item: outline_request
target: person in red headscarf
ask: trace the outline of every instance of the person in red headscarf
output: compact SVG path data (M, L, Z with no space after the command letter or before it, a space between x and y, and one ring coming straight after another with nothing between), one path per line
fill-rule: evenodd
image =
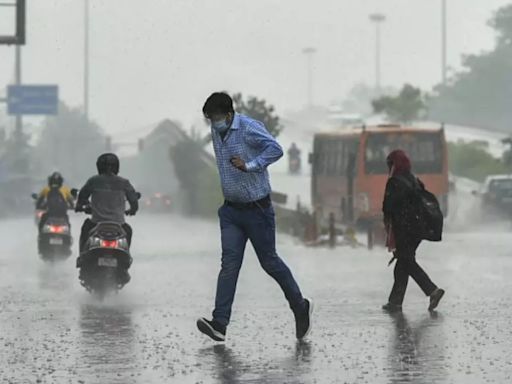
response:
M387 232L387 246L389 251L394 253L390 263L397 259L394 271L394 284L387 303L383 306L384 310L392 312L401 311L409 277L413 278L426 295L430 297L429 310L435 310L445 291L437 287L416 261L416 251L421 241L408 224L408 218L415 210L414 188L423 187L420 180L413 175L411 168L411 161L405 152L401 150L394 150L387 156L387 163L389 170L389 177L386 187L383 208L384 220Z

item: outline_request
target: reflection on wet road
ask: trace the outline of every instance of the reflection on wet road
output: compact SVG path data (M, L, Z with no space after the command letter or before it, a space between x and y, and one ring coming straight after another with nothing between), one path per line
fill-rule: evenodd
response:
M195 331L195 318L210 315L219 263L218 224L160 216L141 216L132 222L135 228L133 278L123 291L101 303L95 302L78 283L73 258L59 264L44 264L35 254L35 229L30 219L0 222L0 383L191 383L195 384L276 383L465 383L512 383L512 279L511 238L507 232L448 234L443 244L424 244L418 256L436 283L448 291L437 313L432 316L426 311L428 301L412 282L401 315L388 315L380 310L392 282L392 269L385 267L389 256L381 251L308 249L286 237L279 237L279 252L291 267L306 293L316 301L314 331L307 342L297 343L294 337L293 317L278 287L260 268L252 250L248 252L241 274L232 322L225 345L213 343Z
M442 317L437 311L425 316L425 317L417 323L412 325L408 322L406 314L400 313L391 315L396 332L392 337L391 346L389 354L389 368L388 372L391 383L421 383L442 382L446 375L443 365L443 355L437 343L434 348L429 349L428 340L435 340L439 344L443 339L443 335L435 335L431 333L442 332Z
M79 324L81 333L81 337L78 345L80 350L78 367L80 367L85 371L85 375L92 374L101 379L101 373L107 371L118 372L119 383L126 382L126 376L135 377L137 364L137 357L134 350L136 337L132 322L130 309L121 307L86 304L81 307ZM80 376L80 368L78 370Z
M222 344L214 345L199 350L197 357L203 364L210 363L214 370L213 375L216 382L224 384L234 384L252 382L267 382L271 383L286 382L296 382L297 378L303 377L307 372L311 362L310 358L311 354L311 342L303 341L301 342L296 342L293 351L288 351L289 355L280 356L280 358L274 359L269 356L268 362L258 365L254 365L250 356L245 356L241 354L235 349Z

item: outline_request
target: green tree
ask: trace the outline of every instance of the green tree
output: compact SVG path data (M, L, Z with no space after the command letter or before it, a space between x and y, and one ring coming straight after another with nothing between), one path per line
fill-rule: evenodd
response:
M7 171L12 175L23 175L28 176L31 170L32 156L32 148L29 143L30 137L29 135L22 132L14 131L7 137L5 135L5 131L1 131L3 132L1 143L2 143L3 151L1 158L4 168Z
M512 5L508 5L503 7L497 11L492 19L488 23L489 26L493 28L496 32L497 36L497 42L498 48L511 45L512 43Z
M487 152L480 142L472 142L470 143L459 142L448 144L449 166L450 172L457 176L465 177L477 181L482 182L489 174L498 174L507 173L510 168L500 159L494 158L491 154Z
M43 126L43 130L36 148L40 174L45 175L54 170L58 170L63 173L68 182L81 183L95 171L95 161L98 155L106 150L106 140L101 128L95 123L86 120L81 110L70 108L61 101L57 115L46 118Z
M384 113L390 122L407 123L418 119L425 110L426 109L425 98L420 89L416 88L409 84L405 84L397 96L384 96L373 101L372 103L373 109L375 113Z
M501 140L503 141L502 142L502 143L508 145L508 146L507 150L503 153L503 161L506 166L510 169L512 170L512 137Z
M358 83L350 89L343 102L342 106L344 113L356 113L364 116L371 115L373 111L372 106L372 102L379 94L376 88L367 85L363 83ZM398 90L392 87L385 87L380 94L393 95L398 93Z
M244 114L263 123L271 135L275 137L279 135L283 128L280 122L280 118L275 113L275 109L273 105L268 105L266 100L251 96L245 101L241 93L238 93L233 96L233 100L235 105L235 111L239 113Z
M220 182L216 167L214 158L203 149L205 144L204 140L199 137L186 137L171 148L170 153L171 160L174 165L175 173L180 183L186 202L186 212L193 215L208 216L213 216L216 212L222 200L222 196Z
M452 76L446 86L440 85L435 88L435 92L429 103L429 116L433 119L448 123L483 127L493 129L511 131L512 110L509 103L512 98L512 38L512 4L498 10L488 24L496 32L496 44L494 50L476 55L469 55L463 58L463 69Z

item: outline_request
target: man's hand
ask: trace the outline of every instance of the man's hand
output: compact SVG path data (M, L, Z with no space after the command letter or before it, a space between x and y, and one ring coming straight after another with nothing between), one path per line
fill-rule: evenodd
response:
M241 171L246 172L247 172L245 161L238 156L234 156L236 157L232 157L230 161L232 165Z
M128 209L130 210L125 211L125 214L128 216L134 216L137 212L137 210L132 208Z

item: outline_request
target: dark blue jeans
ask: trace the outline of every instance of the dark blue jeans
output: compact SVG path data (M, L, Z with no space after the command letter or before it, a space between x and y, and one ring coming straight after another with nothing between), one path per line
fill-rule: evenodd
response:
M280 286L292 310L299 311L304 308L304 300L300 290L290 270L277 254L275 247L275 219L273 207L259 208L238 209L224 204L219 210L222 250L222 264L218 279L215 306L212 317L223 325L228 325L231 315L231 311L240 269L243 261L245 247L248 239L253 246L262 267Z

